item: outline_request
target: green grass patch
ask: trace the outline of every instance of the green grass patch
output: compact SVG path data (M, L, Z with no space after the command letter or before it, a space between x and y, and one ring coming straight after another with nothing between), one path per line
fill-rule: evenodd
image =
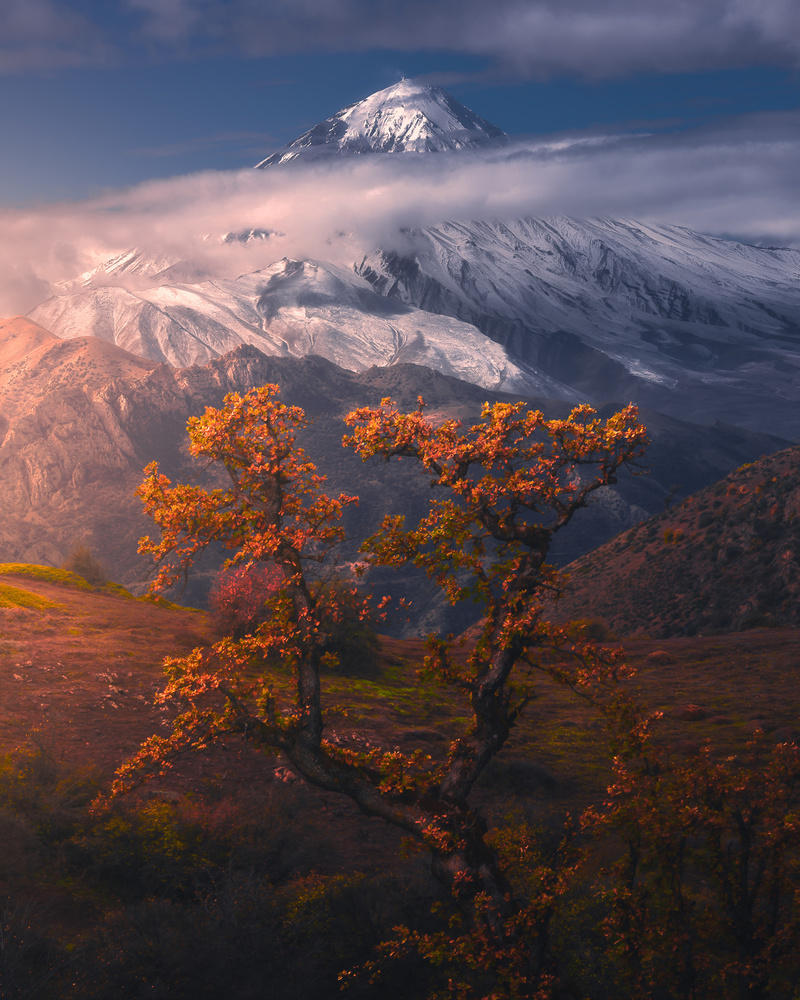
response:
M47 582L69 586L77 589L90 591L94 589L84 578L70 571L40 565L17 563L0 563L0 575L13 575L29 577Z
M358 718L365 721L374 716L377 709L385 710L398 719L406 720L413 719L426 724L444 711L449 717L453 708L447 693L437 685L415 679L415 683L410 683L408 678L403 678L398 669L392 669L389 676L382 670L379 680L353 677L343 678L327 674L323 679L323 690L333 702L329 707L342 711L346 705L346 713L351 720Z
M63 606L31 592L23 589L7 585L0 584L0 607L4 608L19 607L40 610L64 607Z
M191 612L202 613L202 609L185 606L177 604L166 599L159 595L147 594L135 599L143 602L150 603L163 608L171 610L175 610L184 612L188 611Z

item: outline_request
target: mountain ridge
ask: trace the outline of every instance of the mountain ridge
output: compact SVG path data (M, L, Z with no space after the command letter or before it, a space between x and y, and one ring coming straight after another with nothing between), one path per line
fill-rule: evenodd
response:
M419 365L400 364L352 373L319 356L272 357L247 344L205 365L179 369L134 358L114 346L87 337L70 341L45 340L52 355L62 358L57 366L37 364L43 348L36 335L31 338L31 363L20 366L0 397L0 475L5 499L0 516L0 544L7 560L61 565L76 544L85 545L107 565L113 578L141 594L151 566L135 553L138 537L153 532L135 493L145 465L154 459L173 481L196 481L199 466L187 453L186 420L222 403L227 392L243 392L268 382L280 384L282 401L303 407L312 423L299 440L327 478L329 492L358 493L359 506L344 515L348 540L340 555L342 566L356 558L358 541L377 528L386 513L404 513L411 523L425 512L431 496L428 482L409 465L366 464L341 446L344 414L360 405L375 405L389 395L404 409L414 409L422 395L434 419L458 418L472 423L485 401L512 401L520 396L488 391ZM716 479L742 462L787 445L784 440L725 427L702 428L654 413L642 413L653 440L648 459L654 467L651 476L631 478L605 490L557 541L550 556L557 562L566 563L662 507L674 484L686 493ZM429 582L385 570L371 574L378 589L414 599L412 622L396 626L407 634L465 628L470 622L453 619L445 602ZM201 564L185 601L200 603L220 561L211 559ZM569 403L531 398L530 404L555 418L567 415Z
M346 267L321 259L282 260L232 279L203 276L192 262L131 249L62 287L29 316L62 338L91 333L140 355L182 367L209 361L246 342L278 357L318 353L353 370L402 362L422 363L489 388L582 402L630 401L705 425L717 420L789 439L800 436L800 252L741 244L678 227L629 220L518 217L504 220L452 220L399 232ZM440 153L457 157L468 147L463 128L504 155L504 135L438 89L403 81L339 112L296 141L299 155L358 156L367 151L403 158L417 141L424 150L437 115L442 115ZM264 253L274 232L260 228L221 238L237 246L257 237Z
M518 357L592 399L631 398L643 405L704 422L717 418L767 431L774 429L776 416L787 423L786 437L800 436L800 251L758 248L696 233L688 229L629 221L557 217L476 223L448 222L406 233L407 251L377 251L355 266L380 294L470 323Z
M467 378L488 388L569 398L570 390L520 360L512 359L502 346L487 339L470 324L386 299L350 269L326 261L281 259L270 266L232 279L209 279L196 283L150 284L142 280L140 288L102 283L48 299L29 314L32 319L66 339L88 331L133 353L180 367L205 363L247 343L275 356L321 355L354 371L364 370L374 364L389 365L400 362L423 363L452 376Z

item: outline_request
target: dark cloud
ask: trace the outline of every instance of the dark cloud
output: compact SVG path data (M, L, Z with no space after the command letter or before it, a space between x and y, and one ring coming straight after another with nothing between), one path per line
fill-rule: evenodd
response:
M65 3L54 0L3 0L0 4L0 73L13 74L34 71L46 71L68 67L110 64L113 52L101 29Z
M767 64L800 65L800 4L793 0L643 0L492 0L320 0L124 0L141 18L142 31L165 46L213 41L251 56L320 50L355 51L374 49L454 51L486 56L512 74L543 78L566 73L597 77L613 77L639 71L674 72Z
M800 66L800 4L795 0L602 0L394 0L107 0L102 6L76 0L2 0L0 7L0 72L15 72L109 63L111 48L106 36L114 35L118 51L137 43L159 50L163 56L232 52L252 57L317 51L358 52L374 49L459 52L486 57L496 69L513 77L546 78L564 74L609 78L640 71L673 72L759 65ZM95 10L94 23L82 12Z

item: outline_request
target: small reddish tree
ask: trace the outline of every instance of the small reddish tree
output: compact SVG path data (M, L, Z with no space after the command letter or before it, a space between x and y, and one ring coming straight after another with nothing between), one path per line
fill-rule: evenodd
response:
M320 668L335 658L332 626L346 613L341 588L314 581L308 567L324 565L330 548L342 539L341 512L355 497L325 495L321 478L296 443L294 431L305 423L302 410L279 403L274 385L241 396L229 395L222 407L189 422L192 454L221 464L228 474L228 488L207 491L198 486L175 486L151 464L140 491L146 510L161 528L161 540L142 539L141 550L152 554L160 566L156 586L166 586L187 572L198 552L214 541L234 551L233 563L260 561L275 564L283 578L264 621L254 633L167 661L168 683L161 697L181 699L185 706L168 738L153 737L120 772L118 788L137 780L142 771L162 770L184 748L204 746L223 732L241 731L259 745L283 752L302 775L316 786L349 796L368 815L381 816L430 849L434 875L464 903L482 946L514 957L519 971L512 989L533 991L547 965L541 947L526 947L520 937L521 916L495 852L486 839L486 824L468 801L476 780L503 745L532 695L536 672L543 672L607 707L616 699L611 684L619 671L618 656L545 621L544 600L559 589L559 576L545 563L553 535L567 526L595 490L616 481L617 471L642 455L647 436L632 405L602 422L588 406L578 407L564 420L547 420L521 403L485 405L479 422L464 431L456 420L437 426L425 416L423 401L413 413L403 414L387 399L378 408L360 408L345 418L354 431L343 443L364 457L414 460L439 493L425 519L407 531L401 516L390 516L362 548L367 562L378 565L418 564L434 579L452 602L470 599L481 602L485 613L480 635L466 665L460 665L447 639L431 638L427 668L443 682L467 694L473 714L442 765L423 754L374 749L367 752L327 740L321 702ZM277 690L269 672L248 669L254 653L264 662L277 655L294 670L292 695ZM554 648L570 656L553 658Z
M254 563L245 565L225 567L219 572L209 593L208 603L212 624L219 634L240 638L255 631L268 615L268 602L279 590L283 578L276 566Z

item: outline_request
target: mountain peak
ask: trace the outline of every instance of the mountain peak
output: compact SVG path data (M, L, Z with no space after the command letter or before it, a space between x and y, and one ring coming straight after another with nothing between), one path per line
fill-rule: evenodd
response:
M299 159L318 159L332 155L349 155L379 152L406 153L440 152L483 147L504 138L505 132L481 118L438 87L422 84L413 80L403 79L397 83L339 111L330 118L320 123L258 164L258 169Z

